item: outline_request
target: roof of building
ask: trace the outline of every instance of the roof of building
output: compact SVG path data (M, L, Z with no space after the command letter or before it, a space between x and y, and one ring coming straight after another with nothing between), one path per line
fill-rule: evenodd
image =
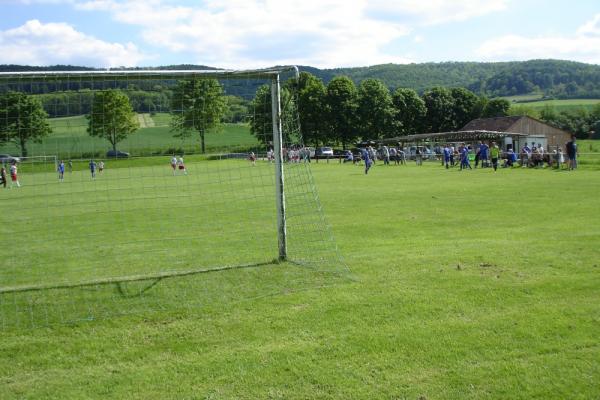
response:
M405 143L410 142L415 142L431 140L442 140L450 142L463 142L475 140L497 140L508 136L515 137L527 136L526 134L484 130L461 130L461 131L429 133L403 136L381 140L384 143L396 143L401 142Z
M506 132L518 121L523 118L528 118L523 116L508 116L506 117L497 117L491 118L477 119L473 120L463 127L460 131L481 130L495 131L502 132Z
M531 134L526 134L518 131L516 127L512 129L517 123L523 119L527 119L543 125L551 126L544 122L528 116L508 116L504 117L496 117L492 118L476 119L470 122L458 131L431 133L427 133L396 137L383 140L382 143L415 142L434 140L442 140L450 142L464 142L476 140L497 140L508 136L513 137L520 137L531 136Z

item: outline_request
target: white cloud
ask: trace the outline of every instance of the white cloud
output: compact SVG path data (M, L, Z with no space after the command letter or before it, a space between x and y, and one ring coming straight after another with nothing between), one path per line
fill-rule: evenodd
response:
M558 59L566 59L589 63L600 64L600 15L596 15L592 20L581 26L573 36L549 36L527 37L516 35L507 35L486 41L476 50L477 54L487 60L526 60L538 58L543 59L551 58Z
M595 36L600 37L600 14L596 14L593 19L589 21L577 30L578 35L585 36Z
M398 0L394 1L386 0L371 0L368 7L376 14L395 19L410 19L413 24L420 24L431 25L457 21L462 21L500 11L506 9L510 0L456 0L452 1L444 0Z
M404 54L396 54L387 50L395 41L412 33L417 27L466 20L505 9L511 0L260 0L217 0L187 1L183 7L175 0L19 0L23 2L54 2L71 3L79 11L104 12L117 22L139 27L140 35L147 44L183 56L185 62L232 68L246 68L263 67L278 64L306 64L321 67L334 67L413 62ZM414 35L417 42L421 40L419 35Z
M0 32L0 54L2 54L2 63L8 63L35 65L67 64L84 65L101 67L132 66L136 65L146 57L131 43L109 43L84 34L75 30L72 26L65 23L50 23L44 24L37 20L30 20L20 27Z
M278 64L307 64L322 67L368 65L393 62L397 63L412 62L404 56L385 52L386 45L410 33L418 24L432 24L467 19L502 9L509 0L435 0L431 1L415 0L386 1L382 0L230 0L226 2L218 0L206 0L195 6L182 7L169 0L78 0L77 9L109 12L114 20L141 27L141 35L147 43L173 52L187 55L189 62L222 67L237 68L263 67Z

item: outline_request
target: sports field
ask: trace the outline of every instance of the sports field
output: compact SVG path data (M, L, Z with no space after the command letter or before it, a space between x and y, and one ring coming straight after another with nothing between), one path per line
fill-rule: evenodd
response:
M359 166L319 163L311 166L324 210L350 275L342 280L324 277L295 286L286 278L299 279L301 271L288 264L250 270L235 270L160 282L148 290L150 303L159 298L165 301L136 308L128 315L29 329L6 329L0 332L0 398L5 399L30 398L146 398L253 399L359 398L363 399L596 398L600 392L600 257L599 171L591 163L574 172L535 169L447 171L434 164L401 167L376 165L366 177ZM220 169L221 161L189 160L189 176L169 176L168 160L148 161L142 166L109 165L106 175L92 182L84 169L60 185L52 176L42 194L75 204L76 196L112 193L108 186L116 184L117 193L146 193L157 203L159 193L182 193L185 205L175 202L169 217L186 228L196 225L203 233L202 220L187 202L207 200L186 179L198 182ZM9 247L17 209L32 207L41 196L27 196L27 181L36 174L23 172L23 188L0 193L21 198L4 211L2 233ZM57 216L72 213L92 219L94 229L105 229L100 201L94 200L70 210L59 210ZM155 251L137 253L134 244L120 252L127 264L139 269L157 262ZM151 226L151 220L124 202L119 226ZM194 252L195 241L183 240L170 248L186 262ZM88 252L84 241L71 249L109 268L114 264ZM47 219L34 226L42 237L52 237L57 226ZM122 313L123 302L108 301L98 305L109 315ZM236 242L226 250L219 247L211 257L236 259ZM258 246L256 252L243 255L257 261L273 257L262 254L267 246ZM269 231L268 207L263 208L257 223ZM246 177L259 173L242 161L224 161L247 166ZM108 179L124 173L148 179ZM221 211L216 214L231 219L246 211L237 209L228 217ZM203 290L193 291L190 281L202 282ZM172 177L172 186L152 184ZM139 186L119 187L119 183L139 181ZM220 207L215 195L207 203ZM37 183L45 181L40 171ZM33 256L21 249L24 258Z

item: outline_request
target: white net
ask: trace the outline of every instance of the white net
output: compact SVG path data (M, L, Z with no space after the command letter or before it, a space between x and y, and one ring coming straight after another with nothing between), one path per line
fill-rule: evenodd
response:
M259 71L151 71L0 74L0 144L9 184L15 168L20 186L1 192L0 201L4 216L0 231L7 244L0 271L0 325L4 328L34 326L104 317L118 314L203 305L330 284L345 271L322 213L308 164L286 156L303 148L295 99L295 69ZM276 161L278 152L273 137L273 109L281 124L285 203L286 247L282 257L277 216ZM273 108L271 91L279 76L282 80L280 100Z

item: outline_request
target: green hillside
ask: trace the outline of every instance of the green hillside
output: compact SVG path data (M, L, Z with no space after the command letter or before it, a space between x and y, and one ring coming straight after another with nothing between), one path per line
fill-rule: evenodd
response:
M95 137L88 136L87 130L87 121L83 115L74 117L54 118L48 119L53 132L40 143L29 143L28 148L30 156L43 155L56 155L60 158L70 158L103 157L110 148L108 141ZM159 113L152 116L145 114L146 126L154 124L154 127L142 127L117 146L119 150L129 152L134 156L168 154L175 152L199 153L199 139L198 134L193 134L187 139L174 138L169 126L170 118L169 114ZM248 126L244 124L224 124L219 131L208 132L206 136L207 151L241 151L258 145L256 138L252 136ZM11 143L0 146L0 153L19 154L19 150L17 146Z
M477 93L492 96L505 96L526 95L534 92L558 98L600 98L600 66L564 60L532 60L521 62L501 62L493 63L471 62L453 62L406 64L385 64L366 67L323 69L300 65L300 70L310 72L327 82L335 76L346 75L357 83L369 78L381 79L388 87L394 89L400 87L411 88L420 92L436 86L465 87ZM48 69L62 70L85 69L72 66L35 67L8 65L0 65L0 71L18 71ZM234 86L225 88L228 94L248 96L258 84L249 82L254 88L245 87L241 89ZM207 69L211 67L196 65L171 65L157 67L153 69Z

